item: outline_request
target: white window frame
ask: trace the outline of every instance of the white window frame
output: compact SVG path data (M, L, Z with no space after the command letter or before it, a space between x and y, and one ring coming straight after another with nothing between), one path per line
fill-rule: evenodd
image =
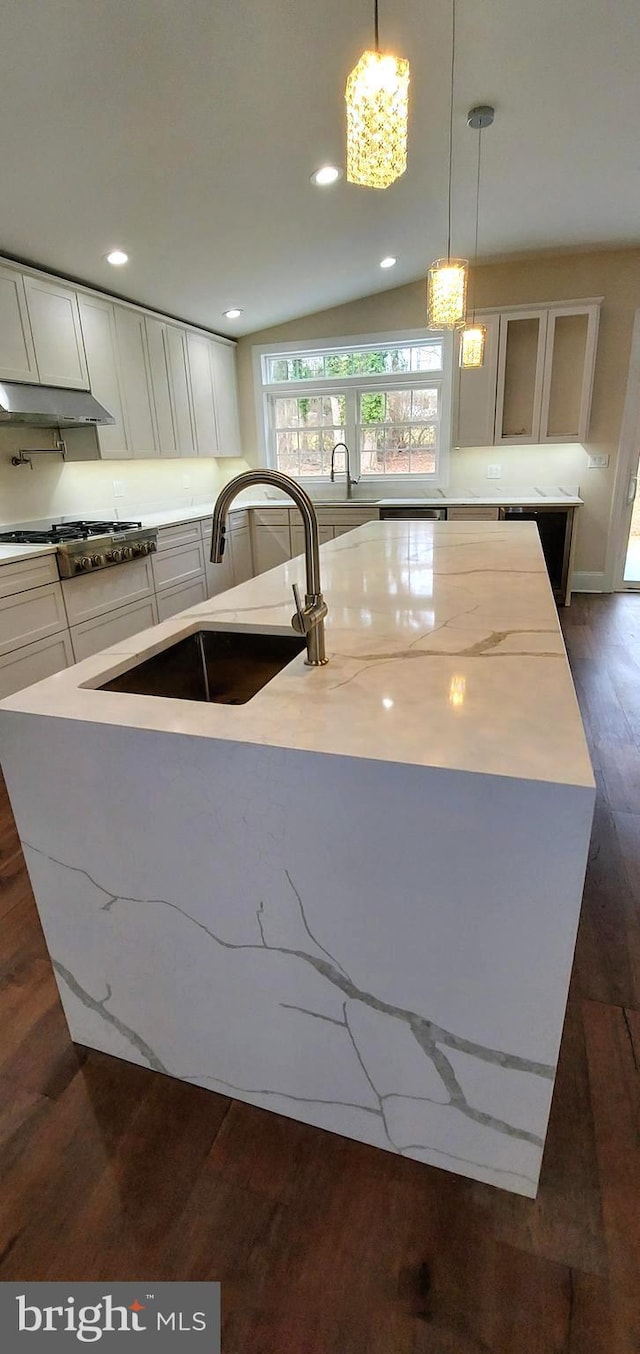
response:
M327 394L327 379L267 383L265 379L265 358L303 354L334 349L355 349L377 345L381 347L403 347L432 338L442 342L443 364L442 372L388 373L338 377L331 387L331 393L353 390L375 392L395 389L440 387L440 414L438 472L433 475L412 474L367 476L360 479L359 491L362 496L405 494L410 484L417 493L435 488L447 488L451 447L454 350L453 332L411 329L293 342L255 345L252 350L260 465L275 468L275 440L271 420L271 396L308 396ZM332 487L328 476L308 476L301 481L312 493ZM344 473L339 473L335 488L338 494L344 491ZM355 433L355 421L352 429L347 428L346 440L351 450ZM357 468L352 464L352 474L357 474ZM344 471L342 458L339 469Z

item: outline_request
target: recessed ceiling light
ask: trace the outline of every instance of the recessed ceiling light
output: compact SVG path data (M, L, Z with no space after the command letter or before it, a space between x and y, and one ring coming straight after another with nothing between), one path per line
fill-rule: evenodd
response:
M119 249L114 249L107 254L106 257L107 262L114 266L121 266L127 263L129 257L127 253Z
M380 261L380 267L384 269L391 268L396 264L397 260L394 256L387 256Z
M320 168L311 175L311 182L318 186L326 186L335 183L338 179L342 177L342 170L336 166L326 165Z
M242 310L239 308L230 308L224 312L225 318L232 320L237 318L242 314Z

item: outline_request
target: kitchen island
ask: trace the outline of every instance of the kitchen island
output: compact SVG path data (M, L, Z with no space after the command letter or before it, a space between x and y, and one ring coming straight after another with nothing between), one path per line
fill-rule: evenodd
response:
M303 559L287 563L6 700L0 707L0 754L71 1037L80 1043L357 1140L533 1197L537 1189L574 947L594 801L593 776L535 523L407 523L371 523L322 547L322 583L328 607L326 668L308 669L301 653L243 706L100 689L177 640L210 628L290 634L291 583L304 581Z

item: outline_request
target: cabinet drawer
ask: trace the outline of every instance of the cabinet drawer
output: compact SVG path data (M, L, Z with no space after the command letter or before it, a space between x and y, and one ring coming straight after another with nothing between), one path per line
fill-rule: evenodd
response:
M204 579L197 580L166 590L158 597L157 602L159 620L164 621L184 610L206 600L206 591Z
M0 700L35 683L40 681L73 664L74 658L68 630L59 634L26 646L0 657Z
M254 525L267 527L284 526L289 526L289 512L286 507L261 510L254 509L252 513Z
M0 600L0 653L7 653L11 650L53 634L67 628L67 622L60 583L56 582Z
M59 581L58 570L54 554L27 558L13 563L0 566L0 599L21 592L52 582Z
M180 546L201 541L200 521L197 519L190 522L179 523L173 526L160 528L158 532L157 545L157 553Z
M153 572L156 591L160 591L204 574L205 564L203 545L198 532L198 539L193 543L162 552L153 558Z
M357 509L352 506L344 507L337 507L333 509L320 509L317 513L319 525L332 525L337 528L350 530L371 521L379 519L379 511L377 507Z
M64 599L70 626L76 625L123 605L135 602L152 594L154 590L150 556L110 568L100 570L86 575L63 581Z
M133 605L118 609L106 615L95 617L71 628L71 638L76 663L91 656L158 623L157 607L154 596Z
M447 509L447 520L452 521L497 521L499 518L499 507L488 506L468 507L451 507Z

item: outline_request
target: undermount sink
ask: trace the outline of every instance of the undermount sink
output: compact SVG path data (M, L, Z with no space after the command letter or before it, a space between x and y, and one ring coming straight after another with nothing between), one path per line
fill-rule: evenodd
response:
M199 630L136 664L97 689L194 701L240 705L249 701L279 672L307 647L304 636L253 632L213 630Z

